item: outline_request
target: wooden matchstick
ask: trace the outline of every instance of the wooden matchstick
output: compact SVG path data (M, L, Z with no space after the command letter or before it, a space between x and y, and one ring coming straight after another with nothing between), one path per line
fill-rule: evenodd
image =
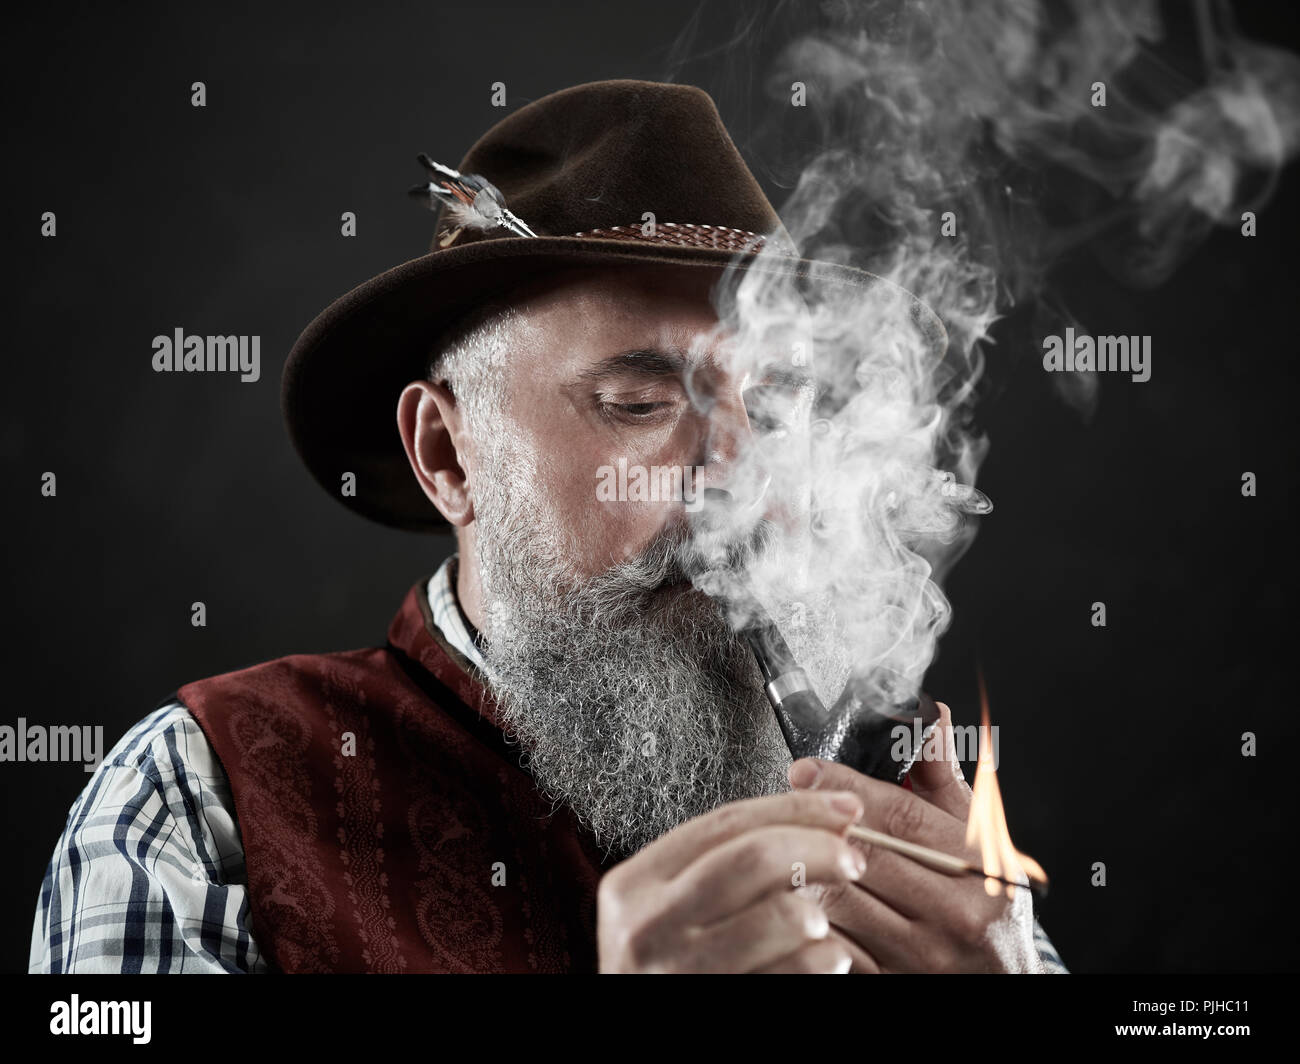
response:
M997 880L1007 885L1024 888L1026 884L1010 880L1002 876L992 874L964 859L871 829L852 824L848 829L848 834L880 848L906 856L930 868L952 876L970 875ZM1028 886L1032 889L1045 894L1047 882L1035 883L1031 881Z

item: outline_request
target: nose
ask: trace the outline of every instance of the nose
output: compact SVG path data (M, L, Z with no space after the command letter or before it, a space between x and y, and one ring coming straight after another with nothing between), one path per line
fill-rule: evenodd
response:
M753 438L753 434L746 408L738 390L730 390L725 394L715 395L707 414L704 447L704 466L725 477L726 472L735 465Z
M745 460L754 440L754 434L740 390L736 388L714 396L714 401L705 418L702 472L699 482L702 495L707 504L722 506L738 516L756 510L763 505L771 477L754 462Z

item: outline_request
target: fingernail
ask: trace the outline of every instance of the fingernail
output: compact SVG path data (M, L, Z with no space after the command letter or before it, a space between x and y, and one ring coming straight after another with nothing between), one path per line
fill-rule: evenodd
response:
M811 759L803 759L793 763L788 772L788 779L793 787L803 789L814 789L822 774L822 767L818 761Z
M853 880L858 880L865 871L866 865L865 856L855 848L850 848L841 855L842 866L847 877Z
M830 796L830 806L841 814L853 816L854 821L858 819L862 810L861 803L854 795L842 792Z

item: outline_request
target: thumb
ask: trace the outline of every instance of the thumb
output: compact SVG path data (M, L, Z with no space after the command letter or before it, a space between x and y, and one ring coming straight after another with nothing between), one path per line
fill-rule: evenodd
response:
M909 774L912 789L915 794L963 821L967 820L972 792L965 780L955 748L950 709L943 702L936 702L940 717L932 732L923 745Z

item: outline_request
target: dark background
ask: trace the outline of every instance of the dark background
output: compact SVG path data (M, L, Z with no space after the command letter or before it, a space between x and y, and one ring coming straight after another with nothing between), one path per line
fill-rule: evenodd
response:
M104 724L106 752L125 729L181 683L282 655L378 644L405 591L451 550L451 539L391 531L352 515L310 481L285 436L278 409L279 370L298 332L333 298L385 268L426 252L433 220L406 199L419 149L452 163L503 112L488 103L491 82L506 82L510 110L556 89L601 77L669 77L710 88L743 152L752 115L744 79L713 83L708 49L731 32L724 16L701 19L683 66L673 46L697 5L694 3L497 3L182 9L60 5L7 23L3 72L8 131L3 214L7 319L2 445L8 535L3 610L9 696L0 723ZM1059 279L1075 313L1100 333L1153 335L1152 381L1103 376L1097 416L1087 425L1052 394L1036 357L1007 360L982 417L993 444L978 481L997 507L947 585L957 616L926 685L965 723L976 721L975 663L982 662L1001 739L1000 777L1014 840L1053 876L1042 920L1075 972L1295 970L1291 753L1297 737L1289 671L1295 469L1296 173L1288 172L1255 237L1218 230L1161 290L1140 295L1118 289L1086 261L1067 264ZM0 764L7 841L0 968L24 970L38 884L70 804L88 779L80 764ZM263 376L153 373L151 339L180 325L189 333L260 334ZM1237 9L1249 35L1298 46L1284 6ZM39 237L42 211L58 213L58 238ZM339 214L357 212L358 236L341 238ZM43 471L58 473L58 498L40 497ZM190 84L207 82L208 107L190 107ZM192 601L208 604L208 627L190 627ZM1090 604L1107 603L1108 628L1090 626ZM1258 498L1240 496L1245 470L1259 475ZM1259 757L1240 756L1245 730L1257 733ZM1090 885L1094 861L1107 863L1107 886Z

